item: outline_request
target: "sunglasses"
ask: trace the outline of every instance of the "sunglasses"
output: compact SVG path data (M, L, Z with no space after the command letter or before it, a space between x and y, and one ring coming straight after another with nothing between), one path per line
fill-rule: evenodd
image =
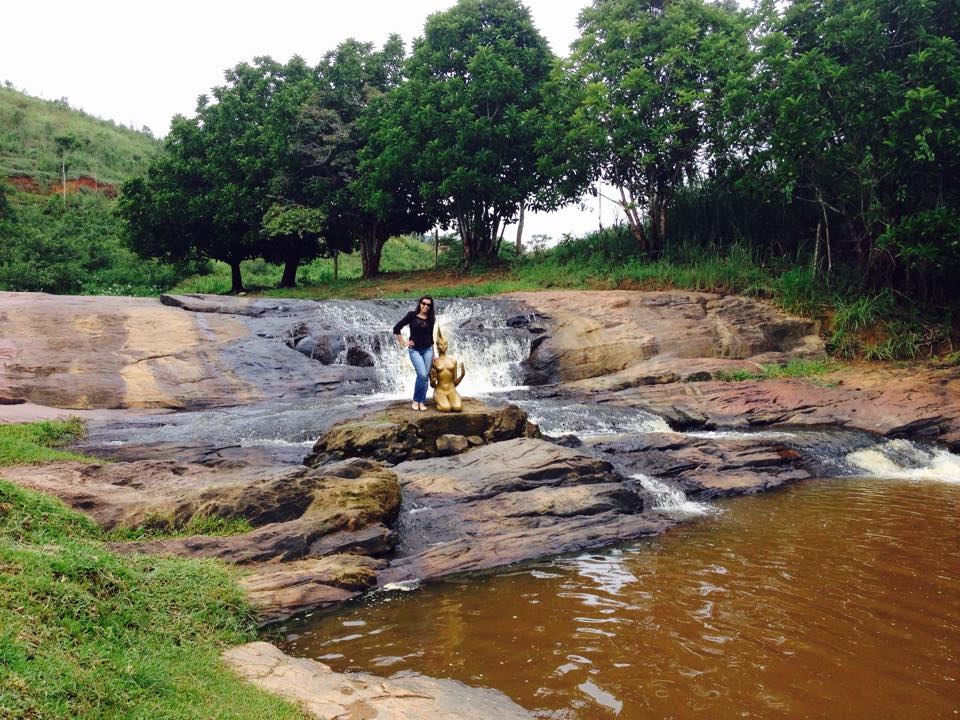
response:
M428 307L432 307L432 303L426 302L420 302L420 305Z

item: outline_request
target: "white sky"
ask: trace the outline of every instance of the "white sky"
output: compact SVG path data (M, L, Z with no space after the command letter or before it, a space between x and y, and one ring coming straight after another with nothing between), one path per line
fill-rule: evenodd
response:
M427 15L453 6L454 0L271 1L171 0L161 3L109 0L88 2L49 0L45 2L3 2L4 41L0 44L0 81L9 80L18 89L49 99L66 97L71 105L94 115L139 128L147 125L157 137L165 135L174 114L193 115L197 97L223 82L224 69L262 54L283 62L296 53L315 65L324 53L349 36L381 45L391 33L399 33L407 44L421 34ZM589 0L525 0L536 25L557 54L565 55L577 34L576 17ZM598 227L597 200L589 199L587 210L573 206L549 215L527 215L523 238L542 232L558 240L565 231L577 234ZM603 201L602 221L606 227L615 220L613 203ZM508 228L505 238L512 239L514 233Z

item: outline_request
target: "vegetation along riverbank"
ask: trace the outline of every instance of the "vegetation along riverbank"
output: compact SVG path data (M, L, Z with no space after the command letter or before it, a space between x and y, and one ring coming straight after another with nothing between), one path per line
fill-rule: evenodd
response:
M65 507L61 501L5 481L0 467L0 680L0 718L213 718L305 718L296 707L253 689L220 663L219 654L225 647L255 639L256 623L232 572L210 561L119 555L105 548L106 533L86 516ZM81 422L58 422L0 426L0 462L4 466L68 461L94 461L56 448L76 439L84 431Z

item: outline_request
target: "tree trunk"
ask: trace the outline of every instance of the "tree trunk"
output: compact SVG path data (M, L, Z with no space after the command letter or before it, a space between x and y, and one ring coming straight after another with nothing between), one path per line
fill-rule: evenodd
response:
M334 281L338 281L338 269L339 251L334 249L333 254L333 277Z
M360 244L362 265L362 278L372 278L380 274L380 270L379 266L384 240L380 240L372 233L362 239Z
M66 183L65 168L65 154L61 161L62 183L62 188L63 202L66 203L67 189Z
M239 260L229 262L231 269L231 294L237 294L243 292L244 288L243 288L240 264L241 260Z
M500 223L500 217L489 217L488 213L484 211L475 215L473 219L463 224L459 228L464 247L467 264L479 259L496 257L498 246Z
M522 235L524 223L525 205L521 203L518 221L516 237L516 252L518 256L522 253Z
M279 286L281 288L292 288L296 287L296 277L301 258L299 254L292 254L286 258L283 272Z
M648 238L645 232L642 219L638 210L637 205L633 200L633 192L628 199L624 186L619 186L619 190L621 198L620 205L626 216L629 229L636 240L639 246L641 252L647 252L649 248Z

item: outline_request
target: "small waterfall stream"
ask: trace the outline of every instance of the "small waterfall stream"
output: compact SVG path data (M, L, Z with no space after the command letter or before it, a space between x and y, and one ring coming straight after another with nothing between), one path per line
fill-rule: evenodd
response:
M508 323L515 310L505 303L487 300L437 300L437 320L441 331L449 343L449 354L467 367L466 376L459 389L465 396L499 392L521 385L523 377L521 364L530 354L531 335L526 329L511 327ZM409 301L331 301L320 305L316 322L318 329L328 337L325 347L333 347L332 364L348 365L361 363L373 365L376 392L389 396L412 396L415 379L407 351L399 346L392 334L392 327L412 305Z

